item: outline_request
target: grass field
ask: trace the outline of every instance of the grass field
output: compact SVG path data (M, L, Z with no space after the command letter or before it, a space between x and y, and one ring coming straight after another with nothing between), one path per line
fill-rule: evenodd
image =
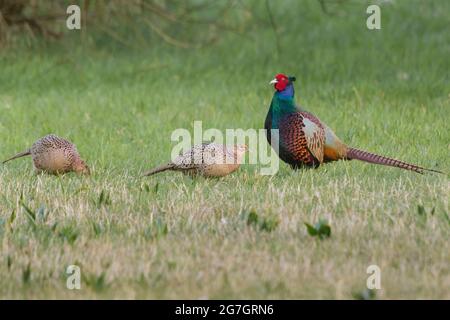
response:
M450 100L450 1L388 1L382 4L382 30L370 32L366 27L366 2L351 1L336 8L330 16L322 12L317 1L286 1L272 7L279 37L279 53L271 26L252 31L246 38L227 33L215 46L189 50L175 48L159 42L142 44L133 49L114 44L83 42L78 32L57 43L33 45L33 49L9 49L0 53L0 158L6 158L29 147L38 138L51 132L71 139L94 171L89 178L71 174L59 177L34 174L30 157L0 167L0 298L54 299L107 298L252 298L259 299L274 298L353 298L366 289L367 267L374 264L381 268L381 288L375 298L450 299L450 185L448 175L425 175L354 161L328 164L316 170L293 171L283 163L275 176L261 176L258 165L243 165L238 172L219 180L194 179L175 173L165 173L145 179L138 177L142 171L168 161L173 144L169 137L175 128L192 129L193 120L203 120L203 128L262 128L274 89L267 84L279 71L297 76L296 100L324 121L349 145L450 173L450 133L449 122ZM313 223L326 218L331 228L331 238L321 240L308 234L304 222ZM66 266L74 264L81 267L81 290L66 289ZM249 224L249 212L255 212L262 224ZM264 2L258 10L265 14Z

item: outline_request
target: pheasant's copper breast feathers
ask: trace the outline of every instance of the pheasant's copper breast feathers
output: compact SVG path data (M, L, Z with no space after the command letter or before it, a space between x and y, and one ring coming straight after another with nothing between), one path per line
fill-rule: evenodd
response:
M283 152L287 153L293 165L302 164L309 166L316 166L323 162L323 153L325 138L324 127L317 118L306 112L296 112L288 115L282 118L279 125L280 143L280 148L284 148Z

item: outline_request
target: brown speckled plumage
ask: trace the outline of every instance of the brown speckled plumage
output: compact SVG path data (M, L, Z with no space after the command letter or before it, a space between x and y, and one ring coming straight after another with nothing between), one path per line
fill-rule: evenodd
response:
M230 174L238 169L241 163L243 156L247 149L247 145L240 145L232 147L228 147L220 144L212 143L205 143L200 145L196 145L186 152L176 157L173 161L144 173L144 176L148 176L168 170L176 171L180 171L191 176L200 175L207 177L221 177Z
M90 173L88 166L85 163L80 157L75 145L67 140L52 134L50 134L36 141L29 150L18 154L2 163L5 163L14 159L28 155L32 156L33 163L37 173L43 172L51 174L60 174L70 172L74 172L86 174Z

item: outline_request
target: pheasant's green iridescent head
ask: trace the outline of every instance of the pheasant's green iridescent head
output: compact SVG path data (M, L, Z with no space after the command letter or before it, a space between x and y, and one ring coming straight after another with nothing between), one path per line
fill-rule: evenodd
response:
M296 104L294 100L294 89L293 82L297 79L293 76L289 76L280 73L276 75L274 79L269 83L274 85L275 91L271 103L269 110L269 114L271 115L272 127L275 128L277 127L279 119L284 115L291 113L297 112L299 109Z
M269 84L273 84L275 89L278 96L283 97L289 98L294 96L294 93L293 82L297 79L293 76L289 76L280 73L276 75L274 79Z

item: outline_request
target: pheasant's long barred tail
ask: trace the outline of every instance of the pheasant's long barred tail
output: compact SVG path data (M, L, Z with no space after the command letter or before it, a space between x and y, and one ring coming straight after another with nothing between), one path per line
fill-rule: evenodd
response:
M347 159L354 159L371 163L382 165L390 166L412 171L422 174L426 171L436 172L439 173L443 173L443 172L431 169L424 168L413 164L408 163L398 160L382 156L354 148L349 148L347 152Z
M30 150L29 150L19 153L8 159L3 161L2 164L6 164L5 163L16 159L19 158L26 156L31 155L31 154Z
M150 170L144 173L142 176L150 176L164 171L171 170L174 168L174 165L170 163L169 164L163 165Z

